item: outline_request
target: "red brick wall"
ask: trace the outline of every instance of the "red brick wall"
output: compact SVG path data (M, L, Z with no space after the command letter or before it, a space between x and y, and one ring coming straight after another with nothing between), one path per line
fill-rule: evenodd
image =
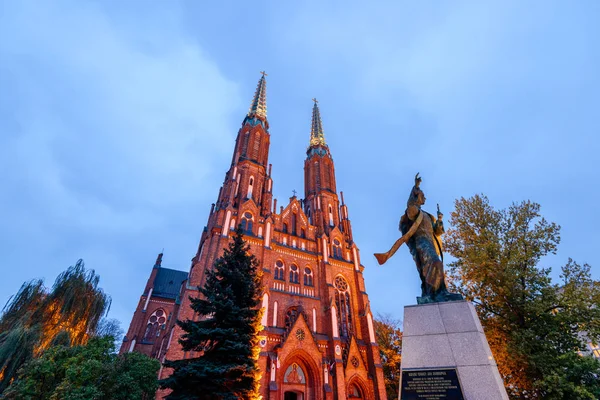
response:
M272 185L268 163L270 136L267 130L269 124L253 124L246 121L238 133L233 160L210 216L196 255L193 260L188 282L181 292L181 305L170 308L174 316L165 330L166 338L173 329L173 336L165 353L166 359L178 359L197 356L184 353L177 341L183 332L174 323L176 319L185 320L194 318L188 297L198 295L196 288L205 283L205 274L229 242L231 220L237 225L246 211L253 215L253 230L245 237L263 269L263 288L268 297L267 323L261 335L263 341L259 363L262 371L261 390L264 399L282 399L285 390L303 390L307 399L343 399L352 385L359 387L367 399L386 399L382 370L377 346L370 341L367 315L370 311L358 251L353 241L347 207L340 204L336 191L334 165L328 149L326 155L311 156L305 163L305 200L302 202L294 197L281 210L273 210ZM332 307L335 303L335 277L342 274L349 287L354 336L352 340L335 337L332 322ZM296 362L307 376L304 384L284 382L286 368ZM306 319L298 318L291 329L284 330L285 313L291 306L304 309ZM129 332L139 335L145 320L138 307ZM278 259L285 264L285 281L274 280L275 264ZM333 259L332 246L334 238L342 242L342 259ZM312 269L314 286L304 286L303 272L306 266ZM299 284L289 282L289 266L298 265ZM335 351L338 346L360 361L356 366ZM248 187L251 177L253 181L252 196L247 199ZM330 227L328 207L332 207L334 223ZM296 235L292 234L293 214L296 218ZM276 324L272 324L275 302L277 306ZM258 140L258 152L254 153L254 140ZM171 372L163 368L161 378L166 376ZM313 308L316 315L316 328L313 322ZM165 392L159 392L156 397L161 399ZM309 209L312 220L305 214ZM272 368L275 380L271 381ZM289 228L284 232L284 223ZM302 230L306 237L300 237Z

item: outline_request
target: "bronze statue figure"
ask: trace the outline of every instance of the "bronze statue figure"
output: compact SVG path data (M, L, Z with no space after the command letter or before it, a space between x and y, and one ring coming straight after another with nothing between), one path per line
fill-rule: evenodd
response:
M415 262L421 279L422 296L417 298L418 304L450 301L463 299L462 295L448 292L446 287L443 263L443 256L441 236L444 232L443 217L438 204L437 218L421 209L426 199L420 187L421 178L417 172L415 182L407 202L407 208L400 220L399 229L403 234L387 253L374 254L380 265L384 264L398 249L402 244L406 243Z

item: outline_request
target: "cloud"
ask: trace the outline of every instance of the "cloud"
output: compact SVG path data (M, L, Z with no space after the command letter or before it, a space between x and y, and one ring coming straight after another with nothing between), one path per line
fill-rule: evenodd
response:
M600 77L595 71L600 67L599 28L594 19L600 10L599 2L510 1L492 2L454 1L431 4L383 1L374 6L366 2L343 6L314 2L296 4L290 21L280 19L279 26L288 42L280 43L289 64L316 77L317 86L325 83L338 108L323 114L331 143L339 134L338 147L333 147L339 188L345 191L353 219L355 239L362 250L364 262L373 265L372 254L395 237L397 222L416 171L422 174L431 212L438 201L448 216L454 199L484 191L499 208L527 198L541 203L546 217L565 226L565 232L579 230L581 236L564 237L560 260L552 260L556 270L569 254L592 261L593 255L581 237L597 237L588 227L584 217L573 215L572 201L576 195L578 209L594 210L599 178L594 163L600 148L596 139L598 129L597 110L600 105ZM374 306L393 312L396 305L415 302L407 293L417 292L418 285L403 283L413 264L406 254L394 262L407 270L366 269L365 276ZM398 284L407 289L396 299Z
M454 198L484 191L498 208L527 197L541 203L548 219L563 224L562 254L593 262L592 245L597 236L584 210L595 210L599 183L594 162L599 152L597 111L600 106L599 26L595 20L600 4L593 0L567 4L553 1L503 2L439 1L431 4L385 1L376 3L279 2L256 12L256 4L129 1L22 1L2 2L0 13L0 222L0 244L6 273L0 286L0 301L33 275L51 278L80 256L101 274L104 287L113 296L115 316L127 324L156 253L165 246L165 265L186 270L230 159L234 138L259 70L267 69L275 195L285 200L293 187L301 192L302 170L313 96L320 100L326 136L335 160L338 189L344 190L354 228L354 237L360 248L373 309L400 314L399 304L412 304L420 286L409 253L403 250L392 267L376 268L371 254L383 250L397 235L397 224L415 173L420 170L432 211L438 201L448 217ZM230 75L244 83L243 97Z
M192 206L211 203L218 187L218 177L224 170L236 130L231 123L232 112L240 109L238 85L225 77L216 64L179 25L181 9L159 6L141 11L145 18L140 20L135 8L113 7L104 10L101 3L70 1L44 2L22 1L4 3L0 34L1 73L0 128L3 144L0 150L0 164L2 187L0 214L3 228L0 234L5 265L20 266L10 272L0 287L0 301L15 292L21 282L34 276L46 276L49 280L81 256L100 273L106 290L116 298L128 290L141 291L154 255L161 248L155 243L141 244L135 241L140 235L174 247L187 227L193 223L193 236L187 237L186 248L171 255L176 267L185 269L195 245L188 242L197 239L204 222L189 221L198 213ZM140 247L149 246L147 265L136 265L136 253ZM119 282L120 278L129 275L126 271L140 272L135 281ZM53 265L43 266L45 259L52 259ZM118 315L125 323L129 315Z

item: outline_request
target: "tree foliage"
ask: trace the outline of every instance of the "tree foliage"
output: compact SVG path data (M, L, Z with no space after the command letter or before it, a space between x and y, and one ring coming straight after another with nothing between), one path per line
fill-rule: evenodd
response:
M392 318L390 315L382 315L378 314L374 321L374 327L382 364L387 396L388 399L397 399L399 394L399 385L401 369L401 357L402 339L401 322Z
M90 333L95 331L100 319L110 306L110 298L98 287L99 277L93 270L86 270L83 261L79 261L58 276L51 290L46 289L40 279L24 283L17 294L12 297L4 308L0 321L0 394L9 385L22 365L33 357L39 354L53 344L66 343L73 345L83 344L88 340Z
M102 336L90 339L86 345L73 346L57 345L46 349L40 356L29 361L21 368L17 379L5 392L2 398L8 400L59 400L99 400L103 399L120 400L136 400L153 398L158 386L157 374L160 364L157 360L136 352L119 355L115 353L114 336Z
M590 357L580 356L586 349L585 340L599 341L600 337L600 283L591 279L589 264L580 265L570 259L562 269L560 284L553 283L550 276L551 269L539 266L544 256L555 253L560 240L560 227L544 219L540 213L540 205L529 201L513 204L506 209L495 210L484 195L477 195L471 198L457 200L451 218L452 228L447 232L446 249L456 260L450 264L449 277L455 288L469 300L475 303L489 342L507 389L512 398L577 399L600 399L600 364Z
M190 297L191 307L198 316L198 320L177 321L184 333L179 341L184 351L191 352L197 357L174 361L167 361L165 365L173 369L173 375L161 382L161 386L172 390L167 399L259 399L259 373L257 363L259 351L257 334L262 329L260 322L262 312L260 308L261 282L261 275L256 258L248 253L249 247L244 242L241 229L239 226L232 241L224 252L223 256L217 259L212 270L206 271L206 286L198 288L202 296L196 298Z

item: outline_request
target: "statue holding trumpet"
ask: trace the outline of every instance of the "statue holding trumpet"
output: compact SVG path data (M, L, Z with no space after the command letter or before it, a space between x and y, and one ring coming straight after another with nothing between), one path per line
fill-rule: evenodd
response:
M398 250L402 244L406 243L415 262L420 276L422 293L417 299L418 304L441 302L459 300L463 299L462 295L448 292L446 287L443 263L443 253L441 236L444 232L443 217L438 204L436 217L422 210L421 206L425 204L426 197L420 187L422 179L417 172L407 204L407 209L400 219L399 228L403 236L398 239L387 253L380 253L374 254L381 266Z

